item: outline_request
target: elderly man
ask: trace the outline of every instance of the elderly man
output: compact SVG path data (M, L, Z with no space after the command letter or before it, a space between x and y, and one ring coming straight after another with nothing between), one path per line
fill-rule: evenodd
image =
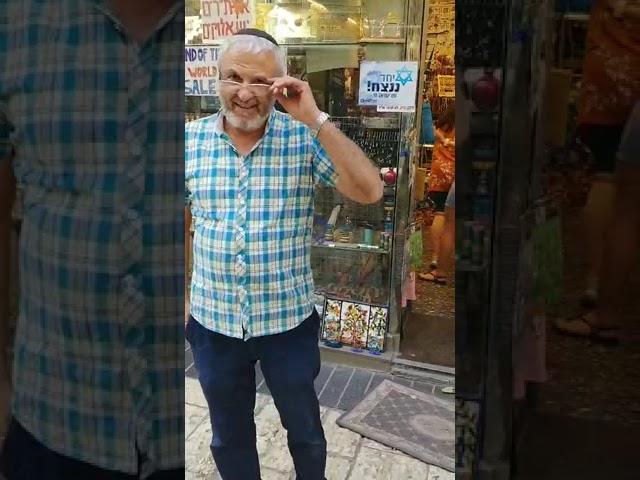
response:
M374 203L383 196L379 171L359 148L339 131L317 107L308 83L285 76L286 58L274 39L262 31L248 29L227 40L219 51L219 92L222 108L219 114L188 124L186 134L186 186L188 201L186 229L193 220L195 226L190 314L186 327L203 391L209 405L213 427L212 453L223 480L255 480L260 478L253 413L255 401L255 364L258 360L288 436L288 444L299 480L324 479L326 447L314 385L320 366L318 339L320 319L312 304L313 281L310 263L314 186L318 181L335 188L346 197L361 203ZM275 100L289 113L275 111Z

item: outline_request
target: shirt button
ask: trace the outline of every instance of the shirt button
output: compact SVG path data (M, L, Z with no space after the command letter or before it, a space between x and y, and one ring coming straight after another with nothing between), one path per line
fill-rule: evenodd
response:
M131 288L135 287L135 279L133 275L129 274L127 274L123 279L124 284L126 288Z
M142 149L140 145L138 144L134 144L131 149L131 151L134 157L140 157L142 153Z

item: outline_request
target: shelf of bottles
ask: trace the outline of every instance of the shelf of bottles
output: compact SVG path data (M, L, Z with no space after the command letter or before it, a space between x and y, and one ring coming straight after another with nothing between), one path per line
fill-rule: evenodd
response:
M257 1L256 6L256 27L269 32L281 43L325 44L329 43L404 43L406 28L412 28L404 23L404 1L395 1L387 2L383 9L372 0L331 0L322 2L287 0L276 0L272 1Z

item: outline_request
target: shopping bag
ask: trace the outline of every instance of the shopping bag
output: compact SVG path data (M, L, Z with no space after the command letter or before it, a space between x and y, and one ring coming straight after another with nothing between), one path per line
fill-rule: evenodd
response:
M426 144L433 145L435 142L435 136L431 106L429 102L425 102L422 107L421 134L421 144Z
M533 247L534 251L533 270L533 287L537 305L549 308L557 307L560 303L563 291L563 255L561 225L559 214L543 219L536 224L533 231Z

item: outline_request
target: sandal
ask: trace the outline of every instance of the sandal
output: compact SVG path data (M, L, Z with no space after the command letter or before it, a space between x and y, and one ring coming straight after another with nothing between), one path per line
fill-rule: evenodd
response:
M552 324L558 332L563 335L568 336L584 338L588 338L594 342L609 346L615 346L619 345L620 341L618 334L620 327L616 326L602 328L592 325L588 320L586 316L581 315L577 317L569 319L556 319Z
M422 280L432 282L439 285L446 285L447 283L446 277L440 276L439 276L435 273L432 271L428 273L422 273L418 274L418 277Z
M597 307L598 296L595 290L590 289L586 291L583 294L580 299L580 304L584 309L591 310Z

